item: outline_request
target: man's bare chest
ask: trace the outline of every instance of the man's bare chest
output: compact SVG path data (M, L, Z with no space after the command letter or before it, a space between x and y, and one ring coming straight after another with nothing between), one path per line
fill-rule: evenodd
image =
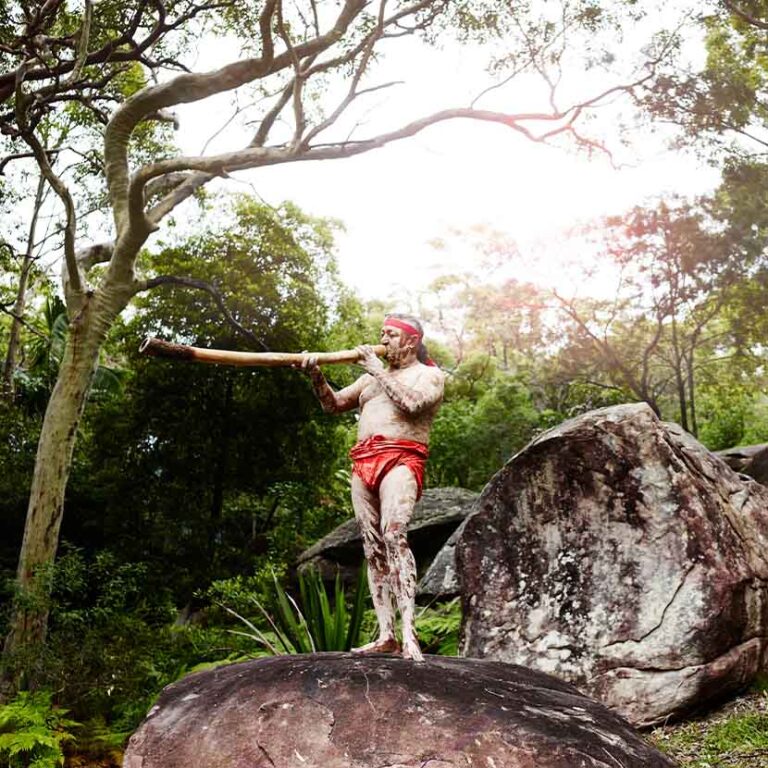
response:
M372 376L362 391L359 400L359 405L362 410L368 404L375 406L380 404L385 406L392 402L380 383ZM415 385L419 375L418 371L399 371L395 373L388 373L387 375L403 386L409 387Z

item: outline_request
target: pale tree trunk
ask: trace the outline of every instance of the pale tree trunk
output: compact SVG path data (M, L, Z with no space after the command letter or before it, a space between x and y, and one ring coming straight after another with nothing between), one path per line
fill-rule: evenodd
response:
M45 182L42 173L39 178L30 225L25 253L20 272L18 289L12 312L13 314L6 357L3 370L2 387L2 393L4 398L10 401L14 400L15 394L14 375L16 370L21 336L21 330L24 313L26 309L26 296L30 273L34 262L35 240L40 208L42 204Z
M55 558L63 513L64 499L78 428L98 361L100 350L111 324L125 305L125 301L117 301L115 295L106 300L104 293L98 293L88 299L70 326L64 355L53 391L47 406L39 441L17 574L17 588L19 592L4 649L4 658L11 659L21 649L33 650L44 642L47 627L49 586L46 575Z

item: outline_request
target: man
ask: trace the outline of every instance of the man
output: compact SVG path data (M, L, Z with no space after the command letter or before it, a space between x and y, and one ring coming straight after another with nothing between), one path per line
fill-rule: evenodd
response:
M394 314L386 316L381 332L381 343L386 349L387 368L368 344L358 347L365 374L351 385L337 392L331 390L314 358L307 357L301 365L309 372L314 390L325 412L338 413L359 408L358 442L349 454L353 460L352 503L361 530L373 603L379 626L379 636L375 641L353 651L360 653L402 653L403 657L419 661L423 660L414 625L416 581L416 563L407 541L407 526L422 489L430 429L443 395L444 375L429 358L422 341L423 328L417 319L407 315ZM395 601L402 617L402 648L398 642L395 630Z

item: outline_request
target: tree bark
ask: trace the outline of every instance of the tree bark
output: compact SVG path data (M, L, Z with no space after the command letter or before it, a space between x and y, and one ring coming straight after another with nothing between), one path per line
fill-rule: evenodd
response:
M64 499L78 428L98 361L100 350L111 324L126 304L113 295L108 299L103 293L91 296L70 326L64 355L55 385L46 409L39 441L17 574L17 587L19 591L4 648L4 657L9 660L22 648L33 650L44 642L47 628L48 608L48 569L55 559L63 513Z
M677 330L677 322L674 310L672 316L672 337L674 357L674 372L678 397L680 416L680 423L683 429L689 432L688 411L688 406L686 394L685 382L683 374L683 362Z

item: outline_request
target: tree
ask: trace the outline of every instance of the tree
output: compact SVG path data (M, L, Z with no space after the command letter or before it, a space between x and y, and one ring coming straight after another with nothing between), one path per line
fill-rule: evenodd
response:
M563 135L594 151L600 144L579 134L578 119L622 91L630 92L652 75L646 67L627 82L560 107L554 78L545 76L552 68L565 67L565 41L581 28L593 35L605 21L600 7L591 2L566 3L557 21L505 2L472 0L456 3L445 0L309 2L289 9L281 0L198 2L183 0L84 1L81 14L72 13L61 0L3 5L1 50L4 70L0 75L0 128L15 144L14 158L33 157L66 214L61 236L64 266L63 285L70 325L66 347L42 428L18 570L19 590L34 591L37 570L55 556L75 438L102 345L120 314L139 293L172 282L190 285L181 275L144 276L136 259L164 218L210 181L241 170L285 163L350 157L420 133L426 127L451 119L472 119L500 124L534 141L549 141ZM497 63L501 71L543 73L548 84L549 108L530 112L503 113L474 106L442 110L365 139L351 137L341 118L353 116L360 97L389 85L368 82L382 46L404 35L435 36L453 27L468 41L483 35L510 35L515 54ZM246 146L216 155L183 157L169 152L166 145L138 141L146 125L171 119L170 108L248 86L260 95L257 129ZM62 148L45 146L44 130L70 102L92 122L104 124L104 151L91 156L94 174L103 181L113 234L109 241L78 247L78 207L64 173L53 168ZM247 42L249 56L206 73L185 72L162 80L156 74L163 69L189 70L182 61L184 35L199 34L206 18ZM5 648L10 653L21 644L40 642L45 635L45 611L25 609L19 601ZM319 96L334 97L333 80L343 88L335 103L314 107Z
M477 353L458 367L449 381L446 391L446 401L441 408L433 426L430 443L429 482L435 485L453 485L480 490L497 470L532 438L539 424L539 416L532 402L531 393L526 381L501 371L487 355Z
M768 69L763 52L768 28L766 3L762 0L725 0L724 2L708 3L691 15L690 22L703 37L706 53L702 64L688 62L683 58L686 48L681 45L678 56L669 58L640 100L652 118L676 124L683 129L682 142L705 152L734 154L738 157L754 152L763 153L767 145L768 107L767 95ZM678 40L681 44L687 38L681 29Z
M124 393L89 411L83 425L88 438L70 483L68 503L78 508L78 518L63 522L63 538L82 547L113 550L123 561L156 563L149 573L162 573L162 582L182 605L213 580L253 571L265 554L281 560L279 536L292 543L286 559L298 553L325 518L345 513L347 505L319 504L335 481L336 457L345 453L344 429L337 421L323 416L302 374L289 369L269 370L171 364L137 355L140 339L160 332L202 346L248 349L248 341L222 320L216 303L208 294L170 285L137 301L137 312L120 332L120 344L129 369ZM290 204L276 210L241 196L212 231L185 239L147 258L146 268L172 269L218 287L232 316L271 348L323 349L335 323L346 326L350 318L335 271L332 225L306 216Z
M569 300L556 294L563 311L600 357L612 383L622 386L661 415L661 399L671 391L677 403L677 413L682 427L695 435L698 431L696 400L697 375L717 357L711 351L731 347L729 323L722 322L729 300L748 277L765 243L765 232L755 230L747 233L718 197L695 202L660 203L655 208L636 208L624 216L608 218L597 230L597 247L607 256L618 278L614 299Z

